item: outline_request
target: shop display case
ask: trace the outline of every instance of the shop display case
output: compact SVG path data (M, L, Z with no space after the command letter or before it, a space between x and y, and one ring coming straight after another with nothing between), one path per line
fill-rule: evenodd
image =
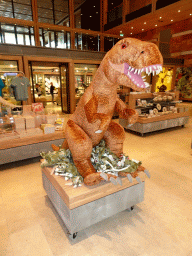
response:
M189 113L188 108L184 107L178 107L179 102L179 92L177 91L175 92L170 92L148 93L142 93L132 92L126 99L128 103L129 108L136 109L139 115L137 122L134 125L130 126L127 120L123 119L120 116L119 123L125 128L139 133L143 136L146 133L178 126L184 126L188 121L189 117Z

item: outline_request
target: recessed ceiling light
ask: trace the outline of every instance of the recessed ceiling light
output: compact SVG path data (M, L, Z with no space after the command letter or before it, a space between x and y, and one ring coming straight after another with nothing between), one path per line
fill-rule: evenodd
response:
M144 29L141 30L144 31Z
M180 10L177 11L180 12Z
M161 19L162 19L162 17L158 17Z
M133 27L130 28L133 29Z
M143 23L146 24L146 22Z
M157 25L158 24L154 25L157 26Z
M172 19L171 22L173 21Z
M192 13L190 13L190 15L191 17Z
M131 33L130 33L131 35L133 34Z

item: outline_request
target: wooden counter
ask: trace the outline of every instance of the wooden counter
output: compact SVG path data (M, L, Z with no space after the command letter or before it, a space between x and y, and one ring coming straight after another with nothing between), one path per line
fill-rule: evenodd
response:
M45 152L52 151L52 149L51 145L53 144L57 145L61 145L64 139L64 135L62 131L56 131L55 133L47 134L38 134L35 136L30 136L21 138L17 138L6 140L0 142L0 164L4 164L8 163L22 160L36 157L40 156L40 152Z
M171 119L175 119L176 118L189 116L189 112L184 112L182 113L174 113L166 114L154 117L148 118L143 117L139 117L137 121L139 123L149 123L154 122L167 120Z
M20 138L9 139L2 142L0 142L0 150L3 149L5 149L17 147L28 145L42 142L55 140L64 138L64 136L63 131L56 131L55 133L47 134L38 134L35 136L31 136Z

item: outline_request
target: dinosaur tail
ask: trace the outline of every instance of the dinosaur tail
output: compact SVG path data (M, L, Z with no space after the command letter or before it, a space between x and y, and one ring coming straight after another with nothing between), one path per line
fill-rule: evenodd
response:
M65 138L61 146L62 149L68 149L69 147L66 139ZM60 147L53 144L51 146L54 151L59 151Z

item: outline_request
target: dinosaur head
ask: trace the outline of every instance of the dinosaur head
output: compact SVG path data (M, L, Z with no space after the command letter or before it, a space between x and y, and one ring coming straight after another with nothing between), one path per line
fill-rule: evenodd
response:
M116 43L116 44L106 55L103 62L103 70L108 80L113 83L126 86L131 88L137 91L142 91L149 87L149 84L145 82L145 75L142 73L145 72L148 76L151 72L154 75L159 73L162 70L163 58L157 46L153 43L147 42L132 38L125 38Z

